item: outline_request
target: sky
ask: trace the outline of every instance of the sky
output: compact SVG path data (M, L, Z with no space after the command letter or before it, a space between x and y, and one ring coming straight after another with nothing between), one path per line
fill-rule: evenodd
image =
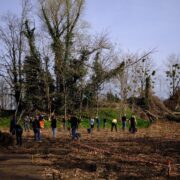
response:
M176 54L180 54L180 0L86 0L85 10L83 15L85 20L90 24L91 29L90 31L94 33L108 32L110 37L112 41L117 43L125 51L136 52L147 51L156 47L156 51L153 56L158 65L164 62L170 54L174 53ZM20 0L0 0L1 3L0 8L0 15L2 15L8 11L16 13L20 12ZM36 2L36 0L32 0L32 2Z
M83 15L85 20L89 23L91 28L89 32L95 33L108 32L111 40L119 45L122 50L127 51L134 52L132 53L147 51L156 48L156 52L153 54L153 58L156 63L158 68L161 68L170 54L180 54L180 0L86 0L85 9ZM8 11L11 11L16 13L20 12L20 0L0 0L0 15L2 15ZM31 1L36 2L36 0Z
M113 40L119 44L121 48L127 51L137 52L151 49L156 48L156 53L153 55L158 64L160 64L166 60L169 55L173 53L180 54L180 0L88 0L86 5L85 18L90 22L92 30L96 32L108 31Z

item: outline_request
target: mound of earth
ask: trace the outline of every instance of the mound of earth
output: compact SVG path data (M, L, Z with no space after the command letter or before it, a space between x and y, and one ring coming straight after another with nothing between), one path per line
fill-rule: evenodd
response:
M178 90L177 90L175 94L168 99L164 101L165 106L173 111L175 111L180 112L180 89Z
M161 119L173 121L180 122L180 118L178 114L174 114L171 110L167 108L163 102L157 97L155 96L151 96L148 102L147 102L145 98L132 98L128 100L129 103L132 107L132 103L135 107L134 113L139 115L141 118L145 119L149 119L149 115L153 115L151 116L155 118L153 119Z

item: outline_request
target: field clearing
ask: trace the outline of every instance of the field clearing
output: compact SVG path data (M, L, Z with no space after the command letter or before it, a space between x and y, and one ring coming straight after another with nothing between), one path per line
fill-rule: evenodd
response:
M24 133L23 142L23 146L21 147L14 146L7 149L1 147L0 154L0 174L3 179L83 179L167 179L167 162L170 161L171 166L170 179L180 179L180 125L179 123L163 121L158 121L147 128L141 129L135 134L130 134L127 130L124 132L120 129L116 132L111 132L110 129L101 129L100 131L94 130L93 134L87 134L86 129L80 127L79 131L82 136L80 141L72 141L68 131L58 130L56 142L52 140L52 136L51 129L44 129L42 133L43 134L43 138L42 142L34 142L32 132L28 133Z

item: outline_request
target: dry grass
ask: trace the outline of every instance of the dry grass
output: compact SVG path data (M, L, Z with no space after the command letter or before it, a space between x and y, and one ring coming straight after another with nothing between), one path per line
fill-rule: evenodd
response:
M170 160L171 167L170 178L178 179L179 175L180 159L179 155L180 139L180 131L179 133L180 124L174 122L158 121L147 129L141 129L135 134L129 134L129 131L123 132L120 129L117 133L106 130L99 131L94 130L93 134L87 134L86 129L81 129L79 130L82 135L81 141L72 141L68 132L58 131L56 142L51 139L51 131L50 129L42 131L43 137L43 142L34 142L32 135L32 132L25 135L24 140L23 147L20 148L15 146L7 150L0 150L0 172L5 178L14 176L23 179L26 175L26 179L30 178L45 179L127 179L167 179L168 168L167 164ZM21 166L22 170L18 171Z

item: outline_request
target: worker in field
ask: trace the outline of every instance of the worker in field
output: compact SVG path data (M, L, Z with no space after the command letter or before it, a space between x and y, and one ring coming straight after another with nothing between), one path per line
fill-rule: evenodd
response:
M56 138L56 134L57 122L55 116L56 115L52 115L51 120L51 126L54 140Z
M95 121L93 117L91 117L90 120L90 132L92 132L94 128L94 125Z
M13 135L15 135L15 131L16 121L16 116L14 114L10 122L10 133Z
M97 115L96 117L97 129L99 132L100 128L100 119Z
M45 122L44 115L39 115L39 120L40 130L39 128L40 136L40 142L42 138L42 131L45 127Z
M112 119L111 127L111 131L113 131L114 127L117 133L117 119Z
M34 137L35 141L41 141L41 137L40 126L39 119L37 115L34 120L32 122L32 126L34 133Z
M18 124L15 125L15 129L16 137L17 145L21 146L22 144L22 137L23 131L22 127Z
M30 129L30 117L27 115L24 119L24 127L25 131L28 131L29 133Z
M106 128L107 120L105 117L103 120L103 128Z
M44 117L43 115L39 115L39 119L40 129L44 129L45 122Z
M79 133L77 133L78 125L79 125L79 121L77 117L76 117L74 113L70 118L71 130L72 139L74 140L79 138Z
M132 133L135 133L137 130L136 125L137 127L137 123L135 115L132 115L129 121L130 125L129 131Z
M124 131L126 127L126 124L127 118L125 113L122 117L122 130Z

